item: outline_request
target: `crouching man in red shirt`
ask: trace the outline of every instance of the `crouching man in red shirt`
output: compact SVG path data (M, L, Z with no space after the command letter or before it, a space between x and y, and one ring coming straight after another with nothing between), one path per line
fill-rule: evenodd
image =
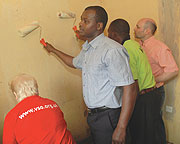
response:
M67 129L67 126L63 116L63 114L58 105L53 101L46 98L40 97L38 91L38 86L36 80L31 76L24 74L22 74L17 76L13 79L11 83L11 87L12 91L15 96L18 103L6 116L4 123L3 134L3 144L74 144L76 143L73 138L71 134Z

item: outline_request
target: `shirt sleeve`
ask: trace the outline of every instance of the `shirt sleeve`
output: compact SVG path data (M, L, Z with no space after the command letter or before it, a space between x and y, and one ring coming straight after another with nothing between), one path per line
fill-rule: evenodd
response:
M14 120L14 117L10 119L9 116L6 116L4 123L3 134L3 144L18 144L15 137L14 132L14 126L15 126L12 121Z
M173 72L178 71L178 68L173 56L169 48L167 47L163 48L162 47L160 51L159 52L159 64L162 68L163 66L164 72Z
M121 86L128 85L134 82L131 70L129 66L129 61L128 63L129 57L125 48L115 48L117 49L112 49L107 52L106 57L106 63L108 71L108 74L110 79L110 83L115 86Z
M78 56L77 55L74 59L73 57L73 63L74 67L76 67L78 69L82 69L82 66L84 58L84 53L82 49L81 51Z

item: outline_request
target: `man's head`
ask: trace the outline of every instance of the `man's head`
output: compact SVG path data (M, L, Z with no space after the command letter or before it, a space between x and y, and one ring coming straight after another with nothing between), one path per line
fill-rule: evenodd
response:
M136 25L136 27L134 29L135 37L143 41L147 39L155 34L157 28L156 24L154 20L149 18L142 18L144 19L140 19Z
M17 101L19 102L25 98L29 96L36 95L38 95L38 86L36 81L33 77L26 74L22 74L18 75L12 80L10 84L11 88L11 89L13 93L16 97Z
M124 41L130 39L130 35L129 34L130 30L130 26L129 26L128 22L123 19L117 19L113 21L112 21L108 29L108 37L118 42L119 43L123 44Z
M108 17L107 13L106 13L105 9L99 6L89 6L91 7L87 7L83 13L81 17L81 22L79 24L79 34L84 37L86 37L88 41L90 41L92 40L97 36L103 32L107 23Z

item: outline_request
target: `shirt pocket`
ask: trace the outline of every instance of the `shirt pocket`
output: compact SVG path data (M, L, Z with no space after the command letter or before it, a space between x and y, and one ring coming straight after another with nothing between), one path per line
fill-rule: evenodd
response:
M99 64L97 65L88 65L88 73L92 76L98 77L97 78L97 80L103 78L105 78L107 75L107 71L104 65L103 64Z

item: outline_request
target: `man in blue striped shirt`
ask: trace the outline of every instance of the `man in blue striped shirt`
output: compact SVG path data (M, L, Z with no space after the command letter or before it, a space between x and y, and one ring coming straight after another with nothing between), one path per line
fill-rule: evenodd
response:
M84 100L88 108L88 116L87 120L90 127L94 143L97 144L125 144L126 128L129 120L131 116L136 98L136 91L134 82L128 61L129 59L127 52L123 46L107 37L103 34L108 18L106 11L102 7L98 6L91 6L86 8L81 17L81 21L79 24L79 34L86 39L86 42L83 44L82 49L79 55L75 57L70 56L56 49L48 43L45 49L49 52L56 54L64 63L71 67L81 69L82 71L83 88L83 92Z

